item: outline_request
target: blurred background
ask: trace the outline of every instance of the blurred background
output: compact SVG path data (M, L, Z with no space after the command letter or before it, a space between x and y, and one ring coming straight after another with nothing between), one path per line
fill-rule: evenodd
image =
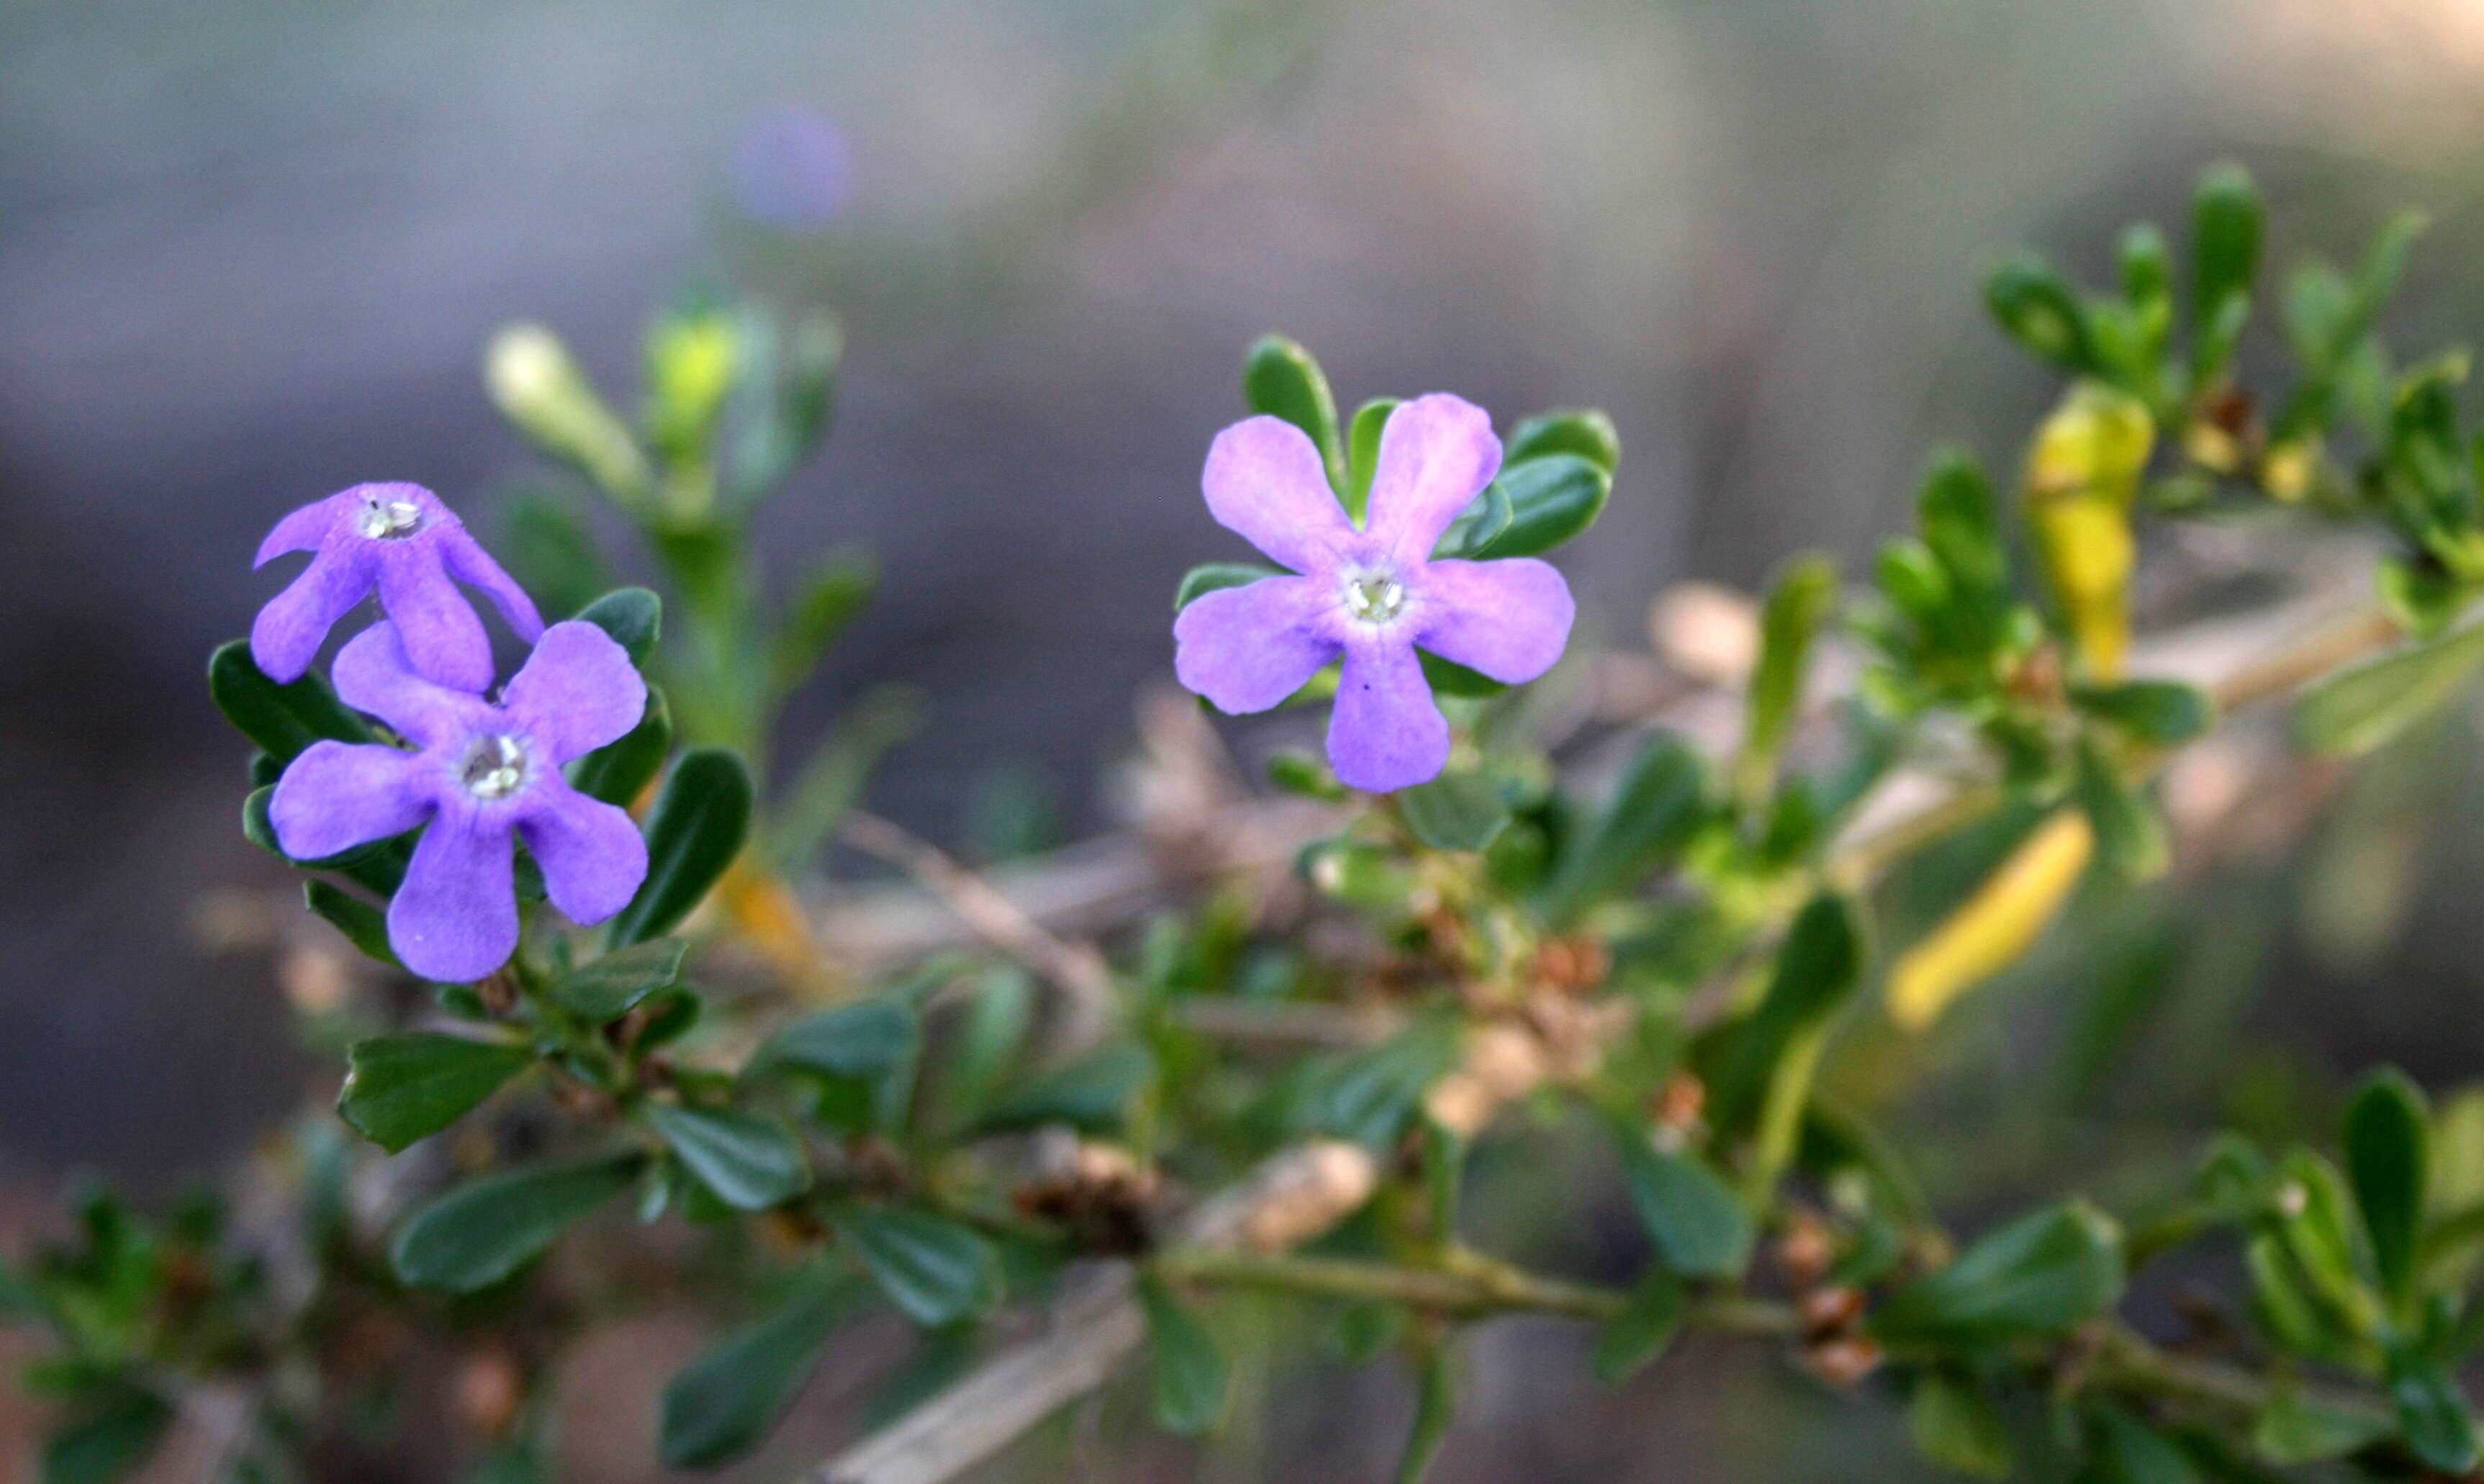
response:
M2199 166L2239 157L2270 194L2274 259L2352 252L2388 207L2432 211L2399 330L2417 347L2456 339L2484 314L2484 0L1846 1L1390 0L1171 6L1137 0L922 0L799 7L507 3L362 6L17 0L0 10L0 1244L36 1230L75 1168L159 1192L221 1169L331 1072L292 1051L263 957L202 950L199 903L284 877L234 828L244 752L208 707L200 667L281 580L247 567L256 537L284 510L355 481L399 477L433 485L489 537L496 496L526 462L480 391L479 348L513 318L550 323L616 394L637 386L636 338L653 307L702 284L838 314L849 343L829 450L766 516L789 559L851 545L882 561L882 593L786 723L815 733L843 698L890 679L923 687L931 717L873 786L874 807L952 844L996 797L1072 836L1102 820L1101 769L1131 744L1133 697L1170 675L1168 595L1190 563L1244 553L1204 517L1195 481L1208 437L1237 415L1240 352L1263 329L1302 338L1345 400L1452 388L1510 418L1552 405L1608 408L1628 450L1609 515L1566 562L1595 634L1635 644L1650 596L1687 576L1748 585L1800 546L1856 555L1898 522L1927 445L1958 437L2002 465L2051 390L1983 324L1976 270L1990 250L2029 240L2101 277L2119 225L2137 214L2174 224ZM2280 1132L2325 1126L2334 1086L2384 1057L2444 1088L2475 1066L2479 928L2465 899L2484 859L2454 823L2483 786L2470 716L2454 714L2249 852L2145 902L2096 904L1940 1047L1912 1118L1938 1198L1964 1213L2025 1192L2178 1168L2213 1118ZM1578 1348L1564 1328L1499 1327L1440 1479L1907 1477L1894 1415L1768 1382L1756 1357L1676 1363L1616 1395L1536 1355ZM1361 1478L1387 1467L1408 1399L1385 1368L1276 1379L1265 1424L1205 1454L1147 1455L1163 1476ZM582 1454L576 1478L640 1478L642 1430ZM662 1379L615 1362L634 1407ZM2095 1049L2136 1025L2139 1056Z

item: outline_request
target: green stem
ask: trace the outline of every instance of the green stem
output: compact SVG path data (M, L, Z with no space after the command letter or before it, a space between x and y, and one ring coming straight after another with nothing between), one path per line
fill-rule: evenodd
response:
M1472 1252L1457 1255L1455 1270L1409 1267L1359 1259L1324 1258L1204 1249L1169 1250L1152 1260L1151 1269L1166 1280L1262 1289L1304 1296L1402 1304L1463 1317L1529 1310L1602 1322L1621 1312L1629 1300L1624 1291L1536 1275ZM1791 1336L1798 1326L1792 1309L1771 1302L1726 1296L1703 1301L1691 1307L1689 1322L1721 1332L1768 1336Z
M1457 1380L1454 1336L1441 1336L1424 1346L1421 1358L1417 1407L1406 1446L1394 1476L1395 1484L1421 1484L1447 1435L1454 1418Z
M1827 1037L1826 1023L1809 1024L1789 1038L1770 1072L1758 1123L1744 1191L1748 1204L1764 1217L1770 1204L1777 1181L1795 1154L1803 1116Z

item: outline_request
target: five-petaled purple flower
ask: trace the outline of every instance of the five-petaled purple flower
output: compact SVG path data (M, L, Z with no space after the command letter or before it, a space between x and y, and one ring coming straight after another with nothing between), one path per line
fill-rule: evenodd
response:
M532 642L544 630L533 602L429 490L407 482L360 484L291 512L271 530L256 553L255 567L291 552L312 551L310 564L257 614L251 634L252 655L260 669L278 682L290 682L305 674L330 629L375 587L383 609L397 627L416 672L438 684L478 694L491 687L494 673L490 642L479 618L455 584L460 580L485 591L518 635Z
M1203 475L1204 496L1213 518L1295 573L1210 592L1185 606L1174 624L1180 683L1229 714L1259 712L1279 704L1331 661L1344 660L1328 737L1328 754L1340 781L1373 793L1410 787L1438 775L1449 756L1449 732L1418 663L1418 647L1505 683L1533 681L1559 659L1576 613L1561 574L1542 560L1430 560L1441 535L1496 475L1502 452L1484 411L1453 395L1435 392L1396 407L1383 429L1363 529L1351 524L1328 483L1319 452L1305 432L1276 417L1257 416L1224 429L1210 447Z
M276 784L268 812L279 845L295 859L323 858L427 824L387 913L390 943L406 968L434 981L472 982L506 962L521 932L513 893L513 832L534 855L552 904L582 925L608 917L629 904L647 873L647 847L627 812L573 790L560 766L622 737L641 720L647 690L622 647L594 624L569 620L547 630L498 703L429 682L412 668L396 626L381 622L346 643L332 666L335 688L346 703L380 718L420 750L322 740L299 754Z

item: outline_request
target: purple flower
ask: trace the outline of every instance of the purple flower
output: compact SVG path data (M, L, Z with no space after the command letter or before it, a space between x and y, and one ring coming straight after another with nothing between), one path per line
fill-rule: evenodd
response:
M376 588L381 606L396 626L417 672L437 684L478 694L491 687L494 672L490 642L478 616L454 584L459 580L484 590L518 635L532 642L544 630L533 603L429 490L410 483L361 484L302 507L281 520L260 545L255 567L290 552L312 551L310 564L257 614L251 635L252 656L263 673L282 683L304 675L333 625Z
M1502 451L1484 411L1453 395L1435 393L1399 405L1383 429L1364 529L1354 527L1328 485L1320 455L1307 434L1276 417L1256 417L1224 429L1211 445L1202 482L1213 518L1295 573L1208 593L1185 606L1174 624L1180 683L1229 714L1254 713L1276 706L1332 660L1344 658L1327 747L1339 780L1375 793L1408 787L1437 776L1447 760L1450 735L1418 664L1418 647L1508 684L1533 680L1554 664L1566 642L1576 607L1560 573L1542 560L1430 560L1441 535L1495 476Z
M295 859L322 858L427 824L388 912L389 940L403 964L424 978L471 983L503 964L517 946L520 925L513 895L512 833L524 841L539 866L551 903L579 924L600 922L629 904L648 871L645 843L626 812L573 790L560 766L625 735L640 721L647 690L620 644L591 623L567 621L550 627L498 703L431 683L414 671L394 625L378 623L346 644L332 666L335 686L344 702L380 718L420 750L322 740L296 757L277 783L268 810L278 842Z

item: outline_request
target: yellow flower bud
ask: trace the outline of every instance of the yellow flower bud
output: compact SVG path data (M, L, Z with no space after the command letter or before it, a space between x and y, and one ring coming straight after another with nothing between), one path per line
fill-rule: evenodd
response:
M1902 1028L1920 1032L1933 1023L1960 995L2018 958L2055 916L2092 857L2093 834L2085 813L2072 806L2046 818L1949 918L1902 957L1892 969L1886 992L1890 1015Z
M2031 525L2053 587L2089 675L2106 681L2119 677L2129 638L2128 589L2136 555L2129 513L2155 439L2153 418L2137 399L2103 387L2084 384L2074 388L2039 429L2027 465L2026 495Z

